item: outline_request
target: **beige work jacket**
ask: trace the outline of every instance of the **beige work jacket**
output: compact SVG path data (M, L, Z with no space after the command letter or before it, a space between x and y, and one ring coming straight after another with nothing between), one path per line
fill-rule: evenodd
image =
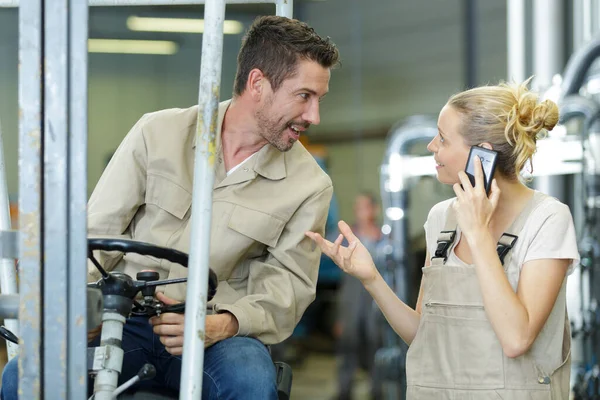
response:
M280 342L290 335L308 305L314 300L320 255L320 251L304 234L309 230L323 233L333 189L331 181L300 142L284 153L268 144L227 177L223 161L220 135L222 123L230 101L220 103L219 108L212 210L210 265L220 279L217 294L208 306L216 312L230 311L239 321L239 335L256 337L267 345ZM144 115L126 136L105 170L89 201L88 226L90 237L121 237L172 248L189 253L190 249L192 187L198 106L185 109L170 109ZM99 254L105 269L123 271L133 277L142 269L158 270L162 279L187 276L186 269L170 262L136 254ZM165 294L178 300L186 300L186 284L165 286ZM100 277L94 268L89 268L90 280Z

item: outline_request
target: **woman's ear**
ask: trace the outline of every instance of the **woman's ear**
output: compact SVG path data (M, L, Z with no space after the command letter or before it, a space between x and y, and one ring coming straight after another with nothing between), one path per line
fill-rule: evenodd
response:
M493 148L491 144L487 142L486 142L479 144L479 147L481 147L485 148L489 150L493 150Z

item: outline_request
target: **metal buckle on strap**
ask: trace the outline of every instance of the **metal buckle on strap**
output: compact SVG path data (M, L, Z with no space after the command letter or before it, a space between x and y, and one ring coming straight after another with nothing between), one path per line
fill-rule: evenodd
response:
M502 265L504 265L504 258L513 247L519 237L511 234L504 233L500 238L497 244L497 253Z
M449 247L453 244L456 235L456 231L441 231L439 237L437 241L437 247L434 255L431 259L438 258L443 258L445 263L447 259L447 254Z

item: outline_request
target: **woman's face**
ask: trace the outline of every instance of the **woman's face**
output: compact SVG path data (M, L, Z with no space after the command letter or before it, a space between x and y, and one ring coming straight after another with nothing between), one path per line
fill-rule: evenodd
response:
M462 114L446 104L440 112L438 120L438 135L428 144L427 149L432 152L436 162L437 178L441 183L452 184L459 182L458 175L458 171L464 171L468 156L470 147L466 145L460 132L462 121Z

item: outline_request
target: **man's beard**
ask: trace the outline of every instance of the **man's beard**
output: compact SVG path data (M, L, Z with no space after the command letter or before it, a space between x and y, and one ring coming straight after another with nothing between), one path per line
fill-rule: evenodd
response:
M261 131L261 135L272 145L280 151L285 152L289 151L292 147L296 140L287 137L287 130L290 125L293 124L293 121L283 124L268 118L267 114L263 110L264 108L256 112L256 118L258 122L258 126Z

